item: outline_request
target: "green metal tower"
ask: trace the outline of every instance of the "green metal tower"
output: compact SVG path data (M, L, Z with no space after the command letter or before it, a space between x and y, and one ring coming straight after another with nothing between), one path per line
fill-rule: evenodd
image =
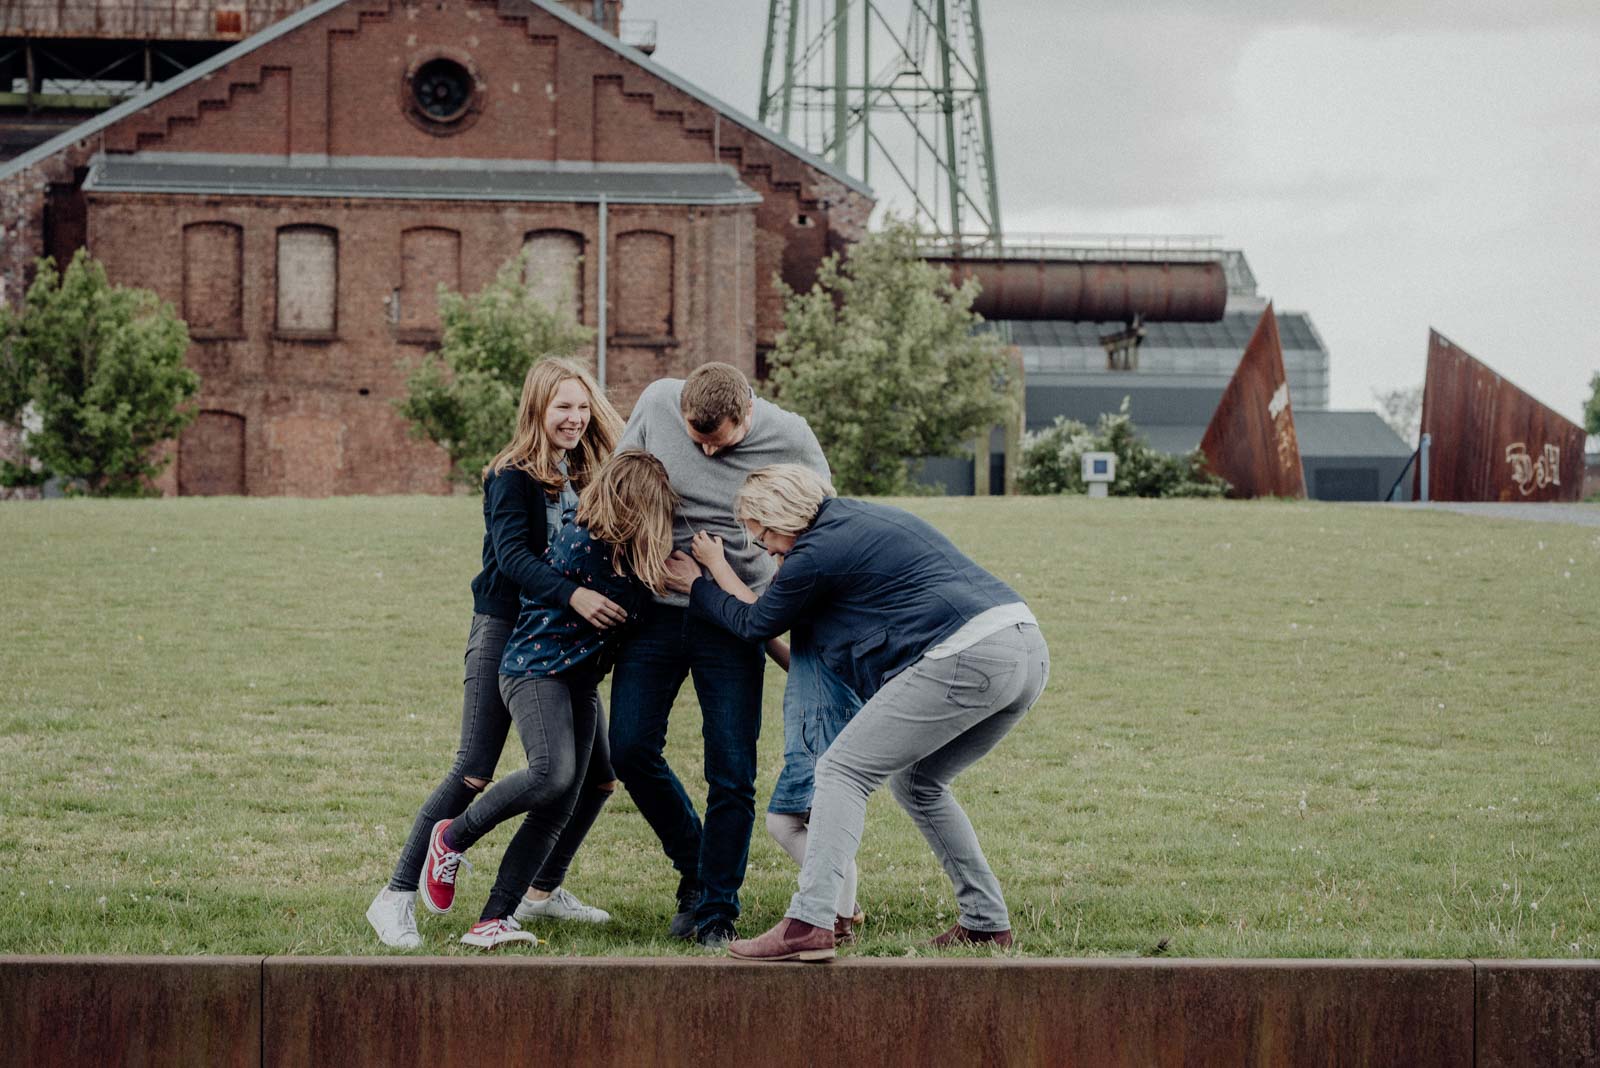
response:
M929 237L957 254L997 250L1002 238L979 0L770 0L758 115L761 121L875 186L884 207L915 219Z

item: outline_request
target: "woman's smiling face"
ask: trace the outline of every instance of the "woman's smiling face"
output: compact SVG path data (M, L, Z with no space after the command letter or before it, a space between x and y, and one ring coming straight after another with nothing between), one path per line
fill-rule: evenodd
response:
M590 423L591 415L591 400L587 390L578 379L568 379L559 385L544 414L543 429L554 447L563 452L576 447Z

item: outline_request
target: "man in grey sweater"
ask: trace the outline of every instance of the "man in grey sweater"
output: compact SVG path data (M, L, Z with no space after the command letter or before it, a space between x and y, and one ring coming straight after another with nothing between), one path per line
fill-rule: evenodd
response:
M673 593L652 602L622 645L612 684L610 738L613 766L680 875L672 935L715 947L733 939L752 832L764 661L763 647L741 641L714 624L689 617L687 596ZM755 396L742 372L728 364L710 363L697 368L687 380L661 379L644 389L629 420L618 449L641 448L661 459L681 500L674 524L674 547L687 552L697 529L722 537L729 563L758 595L772 579L774 563L749 539L733 517L733 497L751 472L774 463L800 463L828 478L828 465L806 420ZM685 678L692 676L701 706L707 795L704 824L664 755L669 712Z

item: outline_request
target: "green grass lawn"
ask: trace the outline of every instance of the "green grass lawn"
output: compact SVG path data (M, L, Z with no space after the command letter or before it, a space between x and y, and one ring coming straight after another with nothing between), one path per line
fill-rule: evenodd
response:
M906 501L1029 599L1052 647L1053 677L1041 702L1000 748L956 783L1008 894L1023 953L1034 954L1236 956L1593 957L1600 949L1600 544L1596 530L1351 505L1018 498ZM421 800L446 769L459 725L460 668L482 527L476 498L15 503L0 507L0 901L0 953L379 953L363 917ZM604 929L549 928L543 953L648 954L696 952L664 938L676 878L635 808L619 793L579 857L568 886L617 917ZM861 899L870 917L859 953L902 956L954 919L951 889L920 838L884 792L872 802L861 858ZM740 929L756 934L782 915L796 872L757 825ZM476 847L456 914L421 920L427 953L453 952L488 890L508 828ZM668 757L700 798L698 713L687 687L675 713ZM770 667L757 804L763 806L781 763L780 673Z

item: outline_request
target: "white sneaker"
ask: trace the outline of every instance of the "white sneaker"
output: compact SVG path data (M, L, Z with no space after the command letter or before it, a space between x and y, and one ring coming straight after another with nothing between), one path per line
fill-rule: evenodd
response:
M487 951L509 943L521 942L537 945L542 941L530 932L522 930L519 923L513 918L480 921L459 938L461 943L481 948Z
M594 924L607 923L612 917L604 910L583 903L563 887L557 887L546 899L535 901L524 897L515 908L514 917L519 923L538 918L584 922Z
M384 887L376 896L366 912L366 918L384 945L405 949L418 948L423 944L416 926L414 911L417 893L392 890Z

